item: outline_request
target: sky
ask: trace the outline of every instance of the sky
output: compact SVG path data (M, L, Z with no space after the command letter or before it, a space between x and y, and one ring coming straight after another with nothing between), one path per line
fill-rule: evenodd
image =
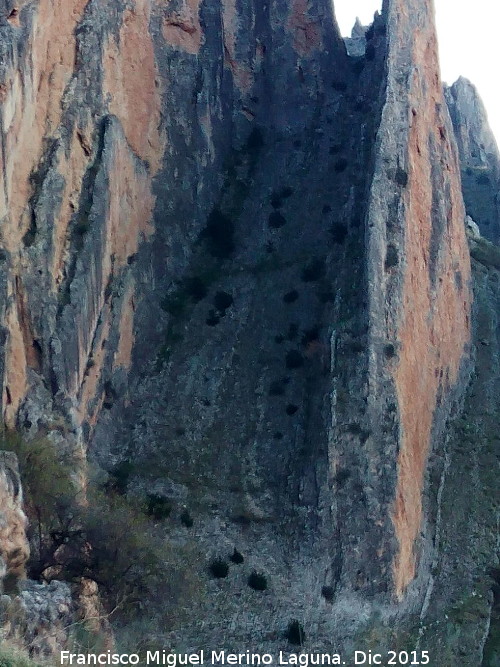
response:
M500 1L492 0L434 0L438 35L442 78L446 83L451 84L461 75L469 79L477 88L486 108L491 127L500 145L500 86L498 82L498 74L500 39ZM336 16L343 35L349 35L357 15L363 24L371 23L375 11L381 9L382 0L334 0Z

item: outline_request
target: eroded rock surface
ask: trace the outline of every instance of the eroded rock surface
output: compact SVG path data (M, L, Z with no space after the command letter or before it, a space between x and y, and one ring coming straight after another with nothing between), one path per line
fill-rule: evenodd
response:
M7 587L11 587L19 579L25 577L25 568L29 555L29 547L26 535L27 520L24 513L22 489L16 456L9 452L0 452L0 581L2 586L7 581Z

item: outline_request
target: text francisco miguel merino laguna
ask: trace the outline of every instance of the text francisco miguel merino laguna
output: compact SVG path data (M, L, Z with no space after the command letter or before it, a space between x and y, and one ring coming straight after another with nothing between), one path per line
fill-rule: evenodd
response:
M61 665L166 665L170 667L175 667L210 664L215 665L252 665L257 667L271 665L297 665L304 667L311 665L343 665L340 654L331 653L291 654L280 651L278 656L274 656L268 653L262 654L248 652L244 653L230 653L223 650L201 651L190 654L183 654L169 653L163 649L156 651L148 651L143 655L132 653L121 654L109 651L97 654L85 653L72 653L68 651L61 651L60 656ZM372 664L368 662L359 662L358 664Z

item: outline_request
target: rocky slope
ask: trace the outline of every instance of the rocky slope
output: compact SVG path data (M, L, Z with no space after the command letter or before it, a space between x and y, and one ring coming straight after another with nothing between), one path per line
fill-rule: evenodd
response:
M347 53L328 0L274 0L269 3L132 0L3 3L0 25L2 144L1 229L2 415L5 426L21 430L29 440L43 434L62 456L71 454L79 487L87 488L90 468L133 503L168 508L154 530L180 555L159 592L161 611L143 632L176 648L288 649L283 632L294 618L304 627L309 649L397 648L433 650L432 665L479 664L494 643L490 569L496 567L498 501L491 469L499 463L496 452L476 441L470 483L477 501L462 524L449 497L467 502L459 475L464 442L457 418L472 420L478 387L495 386L495 364L474 356L473 332L497 360L494 247L476 240L476 299L473 305L471 266L464 221L467 211L495 242L496 153L473 94L463 80L442 94L431 0L388 0L352 56ZM478 585L485 604L451 628L438 618L474 594ZM466 174L487 171L489 228ZM482 368L487 377L465 397L470 378ZM496 420L473 422L489 437ZM479 402L493 411L494 389Z

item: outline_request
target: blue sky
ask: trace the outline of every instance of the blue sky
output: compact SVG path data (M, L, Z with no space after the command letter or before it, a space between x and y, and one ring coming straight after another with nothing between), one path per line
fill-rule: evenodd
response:
M442 79L451 85L460 75L466 76L476 85L486 107L490 123L499 144L500 142L500 86L498 82L498 73L500 41L500 3L496 0L434 0L438 33ZM342 34L349 35L357 15L364 24L370 23L375 11L381 8L382 0L334 0L336 15Z

